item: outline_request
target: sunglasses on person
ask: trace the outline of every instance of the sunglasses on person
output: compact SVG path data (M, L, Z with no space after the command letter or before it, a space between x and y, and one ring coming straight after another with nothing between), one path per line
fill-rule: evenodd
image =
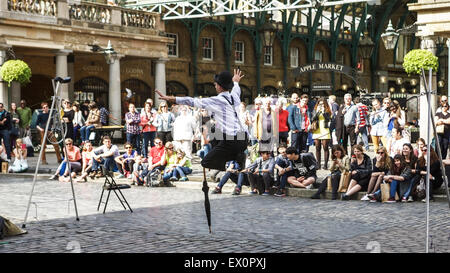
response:
M161 145L163 143L161 142L155 142L155 145Z
M171 147L173 148L167 148L167 150L173 150L175 148Z
M70 143L67 143L65 144L70 146L74 144L72 143L68 142Z
M124 148L128 149L132 149L132 147L130 146L128 146Z
M377 154L381 154L380 155L384 154L384 152L377 152Z

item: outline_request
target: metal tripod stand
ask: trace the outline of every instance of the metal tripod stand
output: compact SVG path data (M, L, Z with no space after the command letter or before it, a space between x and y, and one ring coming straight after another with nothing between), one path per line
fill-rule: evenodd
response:
M55 103L59 107L61 98L57 96L61 85L62 84L69 83L72 79L69 77L63 78L57 77L52 80L52 84L54 92L54 95L52 99L52 104L50 110L49 115L42 140L41 147L37 164L33 180L33 183L27 207L26 213L22 227L25 228L31 203L34 190L36 183L37 174L41 163L42 154L45 149L45 145L49 131L50 123L53 123L51 129L52 133L56 129L61 131L61 140L56 142L59 143L62 139L63 148L67 157L67 149L65 143L66 127L61 123L61 119L52 117L53 113L54 114L58 115L60 109L56 109L56 113L54 113ZM72 177L71 173L69 174L72 192L74 204L76 215L76 220L79 221L78 213L75 194L74 190ZM67 167L71 171L70 161L66 157L65 159L67 162ZM51 138L54 139L54 137Z
M439 143L434 118L431 107L431 94L433 91L431 90L432 82L432 69L429 70L429 82L427 83L425 72L422 67L422 72L421 76L425 87L428 105L428 111L427 146L427 164L426 187L426 208L427 206L426 215L426 253L430 252L429 251L429 213L430 205L429 207L430 195L430 160L431 132L432 128L436 142L436 151L438 155L440 163L446 191L449 207L450 209L450 198L448 184L448 179L445 172L445 168L442 157L440 144ZM430 127L433 126L433 128Z

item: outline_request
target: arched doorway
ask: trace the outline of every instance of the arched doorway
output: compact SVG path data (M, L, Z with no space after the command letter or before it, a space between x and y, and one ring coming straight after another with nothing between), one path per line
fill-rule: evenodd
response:
M31 82L25 86L21 86L21 98L23 98L27 101L27 105L32 109L40 109L40 104L45 101L47 102L51 102L51 98L54 94L53 88L52 86L51 77L43 75L32 75L30 80Z
M146 100L153 97L150 86L142 80L136 79L132 78L134 79L129 79L124 81L121 85L121 89L123 90L121 93L121 98L122 102L126 101L130 103L134 103L136 107L143 107ZM133 93L133 96L130 98L126 98L127 93L125 90L126 88L130 89ZM124 113L128 111L128 109L124 112ZM123 105L125 105L124 102Z
M197 84L197 86L195 96L209 97L217 95L217 93L214 84L210 83L204 83L202 84Z
M87 77L80 80L75 83L74 88L75 100L81 103L87 100L92 101L94 100L103 102L107 107L109 104L109 87L108 83L104 80L100 78L96 77Z
M245 102L247 106L248 105L252 104L252 93L250 89L247 86L240 84L241 92L241 101Z
M267 96L274 95L278 95L278 89L272 86L267 86L263 87L263 94L261 95L269 95Z
M184 85L179 82L175 81L170 81L166 83L166 91L167 95L180 96L188 96L188 90Z

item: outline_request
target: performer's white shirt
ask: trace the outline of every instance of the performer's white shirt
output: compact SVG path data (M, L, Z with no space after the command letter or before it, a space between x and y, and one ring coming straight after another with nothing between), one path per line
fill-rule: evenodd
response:
M239 118L234 114L239 112L241 90L238 83L234 81L234 86L230 92L223 92L215 96L207 98L178 97L176 97L176 103L204 109L206 109L210 115L213 115L216 122L216 128L228 135L235 136L237 133L245 130L242 125ZM230 103L234 100L233 107Z

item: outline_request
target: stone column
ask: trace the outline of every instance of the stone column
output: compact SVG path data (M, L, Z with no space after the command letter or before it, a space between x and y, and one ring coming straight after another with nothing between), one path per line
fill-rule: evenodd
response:
M2 102L7 109L9 107L8 86L6 82L4 82L0 74L0 102ZM0 68L6 60L6 51L8 48L8 46L6 45L0 45Z
M157 60L156 59L155 72L155 89L159 91L164 94L166 94L166 77L165 64L168 60L169 59L162 58ZM155 91L155 106L157 107L161 101Z
M426 95L421 95L419 101L419 119L420 133L420 137L426 140L428 131L427 132L428 123L428 119L429 111L427 97ZM430 37L423 37L421 43L421 49L429 50L431 52L435 55L436 53L436 44L434 40ZM432 113L435 113L436 109L436 94L431 94L431 103ZM436 91L437 86L436 75L437 74L433 73L432 78L432 83L431 90ZM424 82L421 76L420 81L420 93L424 94L426 91ZM426 72L426 77L427 85L429 80L428 71L424 71Z
M72 54L72 50L59 50L55 52L56 56L56 77L59 77L63 78L68 77L68 64L67 57L71 52ZM59 93L61 98L68 99L69 99L69 89L68 84L61 84Z
M18 108L20 106L21 94L21 84L18 82L11 82L11 94L10 103L15 102ZM9 105L8 108L9 110Z
M72 82L68 83L68 90L69 100L73 102L75 97L74 92L75 75L74 68L74 55L69 55L68 58L68 76L71 77L71 81Z
M110 125L115 124L121 124L121 81L120 64L120 60L124 55L117 55L112 57L108 63L109 65L109 111L114 119L109 121Z

